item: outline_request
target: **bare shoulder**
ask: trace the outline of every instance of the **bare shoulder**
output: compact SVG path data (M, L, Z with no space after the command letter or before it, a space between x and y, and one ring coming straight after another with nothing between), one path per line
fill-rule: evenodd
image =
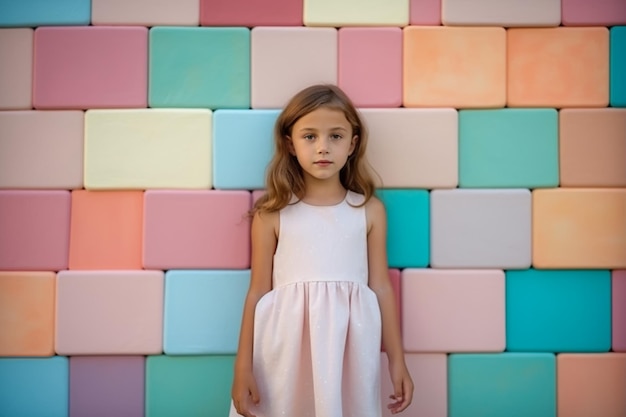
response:
M256 212L252 220L252 233L265 236L273 236L276 238L278 237L279 225L279 211L273 212Z
M365 206L367 220L368 232L378 225L383 227L386 223L386 212L385 207L381 200L374 196L372 196Z

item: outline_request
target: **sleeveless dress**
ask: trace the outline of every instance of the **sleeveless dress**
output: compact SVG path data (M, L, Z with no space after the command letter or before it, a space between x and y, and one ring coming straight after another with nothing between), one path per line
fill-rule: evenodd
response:
M254 331L253 370L262 402L251 411L259 417L381 417L380 376L381 319L377 298L368 285L367 228L364 207L351 207L364 201L362 195L348 191L343 202L332 206L313 206L300 201L290 205L280 211L279 237L273 263L273 289L262 297L256 306ZM231 417L237 416L236 411L231 407Z

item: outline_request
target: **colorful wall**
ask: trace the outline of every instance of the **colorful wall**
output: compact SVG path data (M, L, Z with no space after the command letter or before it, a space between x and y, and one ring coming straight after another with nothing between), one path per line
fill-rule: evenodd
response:
M408 417L585 416L626 417L626 3L622 0L231 0L0 0L0 416L197 416L226 417L242 305L249 279L249 221L242 217L263 187L263 173L272 152L271 128L281 106L294 92L311 83L337 83L352 96L371 130L369 158L383 180L380 195L388 209L390 275L398 292L407 360L416 384L414 404L403 414ZM384 398L391 392L384 373Z

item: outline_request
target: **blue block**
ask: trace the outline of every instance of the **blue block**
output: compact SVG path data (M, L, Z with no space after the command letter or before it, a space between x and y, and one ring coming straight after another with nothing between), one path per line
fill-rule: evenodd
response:
M448 360L448 385L449 417L556 417L556 363L554 354L540 353L502 353L500 354L451 354Z
M522 188L555 187L559 185L558 124L558 112L554 109L497 109L495 110L460 110L459 116L459 185L463 188Z
M611 281L610 270L542 270L531 269L522 271L506 271L506 315L507 351L546 352L607 352L611 346Z
M250 270L169 270L165 276L164 329L164 353L173 355L196 354L236 354L244 301L249 286Z
M89 25L91 17L91 0L0 0L0 27L30 27L64 25Z
M150 107L199 108L250 108L250 32L249 28L233 27L212 28L200 27L155 27L150 30L149 39L149 103Z
M610 105L613 107L626 107L626 26L616 26L610 29Z
M49 358L0 358L0 416L57 417L67 417L69 410L69 365L67 357L53 357Z
M280 112L279 110L217 110L213 116L213 184L216 189L263 189L265 185L265 172L274 152L273 137L273 130L274 124Z
M428 190L410 190L388 189L378 191L377 194L385 205L387 213L388 229L387 246L389 266L393 268L418 267L425 267L429 265L430 251L430 202Z

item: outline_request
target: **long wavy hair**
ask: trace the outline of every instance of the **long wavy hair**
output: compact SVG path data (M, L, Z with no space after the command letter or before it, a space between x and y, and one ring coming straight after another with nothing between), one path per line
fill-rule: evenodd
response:
M275 153L268 167L266 175L266 193L256 201L251 213L260 212L271 212L280 210L288 205L293 195L302 200L305 194L305 185L303 171L296 157L290 153L288 139L291 135L293 126L300 118L321 107L342 111L352 128L352 135L358 136L353 153L349 157L345 165L340 171L340 181L344 188L364 195L365 199L363 205L372 197L375 187L371 169L365 156L368 137L366 128L358 112L349 97L338 86L325 84L307 87L299 92L291 99L277 118L274 128L274 139Z

